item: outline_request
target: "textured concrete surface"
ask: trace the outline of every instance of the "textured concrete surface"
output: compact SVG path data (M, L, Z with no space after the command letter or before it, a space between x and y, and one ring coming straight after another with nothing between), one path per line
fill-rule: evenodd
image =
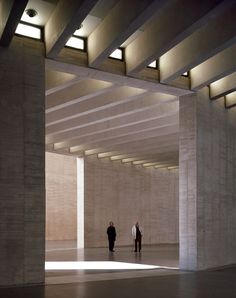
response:
M91 157L86 159L84 164L85 170L85 247L92 247L107 246L107 240L106 229L110 220L114 221L117 232L117 238L116 245L132 245L131 228L136 221L139 221L144 230L143 243L147 244L168 243L178 243L178 170L156 169L145 169L132 166L128 164L120 164L120 162L112 162L107 159L100 160Z
M81 297L85 298L110 297L116 298L125 297L123 298L134 297L140 298L147 297L170 298L210 298L208 297L220 298L224 297L231 298L235 298L236 294L236 288L235 279L236 269L234 268L216 271L192 273L166 276L159 276L113 280L109 280L94 282L95 281L75 284L41 286L1 289L0 290L1 297L13 298L17 297L22 298L50 298L54 297L61 298L74 298Z
M180 122L179 155L179 226L180 248L180 268L191 269L195 269L197 266L197 253L196 220L197 222L196 213L196 198L197 194L196 167L196 150L197 152L196 143L196 95L194 94L187 97L185 96L180 99L180 116L179 114Z
M44 245L45 237L44 233L45 217L45 179L44 158L45 137L44 128L44 105L45 97L43 44L27 39L23 41L15 37L9 49L0 48L0 88L1 92L0 103L0 128L1 142L0 149L1 153L0 166L0 188L1 192L0 211L0 285L9 285L39 283L44 282Z
M180 101L180 220L180 264L181 268L197 270L227 265L236 263L236 187L236 139L235 110L225 110L223 104L223 100L213 102L209 100L208 93L208 88L203 88L197 95L183 97Z
M76 158L72 156L61 155L47 152L46 155L46 240L67 240L76 239L77 235L77 185L76 162Z

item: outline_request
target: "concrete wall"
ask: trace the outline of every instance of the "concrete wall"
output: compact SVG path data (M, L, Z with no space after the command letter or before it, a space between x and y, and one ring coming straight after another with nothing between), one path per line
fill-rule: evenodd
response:
M106 229L110 220L114 221L117 231L117 240L116 245L132 245L131 230L132 225L138 220L144 229L144 233L143 242L147 244L166 243L178 243L178 170L156 169L145 169L110 161L105 159L99 160L96 158L87 158L84 165L85 169L85 247L107 246L107 242Z
M236 154L236 124L235 119L236 113L236 109L225 110L223 104L223 100L219 100L211 102L208 97L208 89L204 88L197 94L190 97L184 97L180 102L180 106L182 113L180 112L181 143L180 150L180 196L181 221L185 219L185 235L180 228L180 251L184 252L190 250L194 247L195 253L186 260L183 252L179 254L182 268L193 269L197 270L227 265L236 263ZM195 123L192 127L193 129L189 139L183 137L185 121L186 117L194 119ZM185 192L189 194L185 198L181 195ZM185 154L185 163L181 162ZM183 177L187 177L185 183ZM189 107L194 105L194 109ZM183 212L188 209L188 213Z
M45 205L45 170L44 166L45 152L45 96L44 77L45 73L44 62L44 48L43 43L15 37L9 48L0 48L0 89L1 93L0 100L0 191L1 195L0 204L0 286L23 284L44 283Z
M46 240L75 240L77 237L77 185L76 158L69 156L50 153L46 153Z

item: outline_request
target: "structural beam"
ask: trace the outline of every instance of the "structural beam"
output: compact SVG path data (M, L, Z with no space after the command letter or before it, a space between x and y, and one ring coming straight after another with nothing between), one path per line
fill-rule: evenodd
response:
M58 91L62 90L79 82L82 79L74 75L62 72L59 72L51 70L47 70L46 73L46 78L45 82L46 86L46 90L45 95L47 96Z
M215 82L210 85L210 98L214 100L226 95L234 91L236 91L236 72L234 72L234 73L219 80Z
M146 0L141 1L131 0L120 0L117 4L109 13L98 27L89 35L88 42L88 49L89 67L97 67L117 48L131 35L151 17L156 11L166 1Z
M125 85L131 87L145 89L151 92L158 92L172 95L176 96L180 96L193 93L192 91L160 83L136 78L128 77L127 76L113 73L109 73L105 71L89 68L82 66L77 65L75 60L73 65L70 58L64 57L65 62L58 61L50 59L45 60L46 65L46 69L48 69L70 73L87 79L88 78L95 79L112 83L116 81L116 85L124 86Z
M175 114L178 110L178 101L167 103L156 103L154 99L152 103L150 99L149 104L143 100L136 100L138 101L130 102L112 107L99 111L80 116L64 121L53 124L46 124L46 133L49 134L61 131L65 131L69 130L73 128L78 128L82 126L94 124L109 120L119 121L121 123L134 122L143 119L160 117L164 115L171 115ZM138 117L142 117L139 119Z
M221 51L234 44L236 40L236 28L235 24L236 14L236 4L233 0L234 3L220 15L211 19L206 25L195 32L161 57L159 62L160 68L160 78L161 82L167 83L176 78L185 72L188 71Z
M123 127L117 129L113 129L108 131L97 133L93 133L88 135L75 137L72 139L62 142L54 144L54 149L59 149L69 147L80 144L94 142L104 141L115 138L117 139L122 137L131 136L133 137L136 134L140 133L141 136L144 132L149 132L149 130L163 129L165 132L165 128L171 126L171 125L178 126L178 122L170 121L169 121L165 124L160 125L160 121L156 120L151 120L153 121L147 122L145 126L143 123L139 124L131 125Z
M236 92L233 92L225 96L225 108L229 109L235 107L236 105Z
M46 113L48 113L71 105L75 103L104 93L108 91L109 90L114 88L114 85L112 83L95 80L89 79L87 80L82 80L77 83L77 84L68 87L55 93L51 94L46 97Z
M141 97L145 92L145 90L141 89L126 87L116 87L116 89L109 92L104 93L97 96L93 96L85 100L80 101L69 106L57 110L50 113L47 113L46 118L46 123L53 123L60 120L66 120L76 117L74 116L85 115L83 114L94 112L113 106Z
M74 32L80 25L93 7L97 2L99 0L60 0L47 23L45 27L45 33L46 55L52 58L57 56L60 51L64 46L69 38L71 37Z
M156 128L130 134L131 135L126 135L117 137L115 136L112 138L96 141L90 141L90 142L85 144L85 143L81 144L79 140L71 141L69 145L72 145L69 147L76 147L76 151L86 150L98 147L104 147L102 148L112 147L116 145L120 145L125 144L131 142L137 141L141 142L145 141L150 138L154 138L158 139L158 137L162 137L171 135L179 133L178 132L178 127L175 123L174 125L170 125L165 127L164 129L162 128ZM55 143L54 148L55 149L60 149L62 148L61 144L56 145ZM65 143L64 148L68 148Z
M195 0L173 0L167 2L166 6L157 14L152 24L133 41L127 46L125 50L127 73L129 74L133 74L138 72L183 40L206 22L211 17L213 13L216 14L223 8L224 4L219 5L220 0L210 1L208 0L203 3ZM181 12L176 19L176 11L181 11Z
M10 0L2 0L0 4L1 21L0 22L0 46L7 47L10 43L14 35L17 26L26 7L28 2L28 0L23 0L19 1L15 0L16 1Z
M208 85L215 81L220 79L227 75L228 75L236 71L236 45L232 45L234 46L229 47L197 66L190 71L191 83L191 89L196 91L203 87Z
M157 154L147 151L147 153L134 153L115 155L111 155L110 158L112 160L121 160L127 162L132 162L139 161L145 159L154 159L152 158L159 159L165 159L170 156L178 158L178 154L176 151L166 152L161 153ZM104 156L100 154L98 154L98 158L102 158L99 156Z
M85 156L102 154L106 153L106 157L124 154L147 154L161 153L165 152L165 153L169 152L178 151L178 134L172 134L167 136L155 137L147 139L142 144L142 140L139 140L125 143L116 145L108 146L106 148L102 147L94 147L89 149L80 150L80 152L84 152ZM79 152L79 147L75 146L76 147L71 147L69 151L73 153L75 152Z
M117 121L113 121L113 119L102 122L95 124L93 124L78 128L63 132L56 134L46 136L46 142L47 144L60 142L68 140L76 137L77 136L81 137L91 135L95 135L99 133L110 132L117 133L117 130L123 129L124 130L129 128L130 129L137 127L143 128L148 127L152 127L152 125L157 125L162 126L172 122L178 123L178 113L175 114L159 117L152 119L143 119L138 122L128 122L124 124Z

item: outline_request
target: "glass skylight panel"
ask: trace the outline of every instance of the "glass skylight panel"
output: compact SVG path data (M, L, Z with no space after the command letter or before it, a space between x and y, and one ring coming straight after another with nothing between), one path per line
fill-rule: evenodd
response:
M41 29L34 26L29 25L27 24L19 23L16 29L15 33L20 35L37 39L41 39Z
M115 59L122 60L123 56L123 53L121 49L116 49L116 50L112 52L109 56L110 57Z
M153 68L157 68L157 61L156 60L154 61L148 65L148 67Z
M77 49L84 50L85 48L85 44L83 39L81 38L72 36L68 41L67 40L66 46L69 47Z

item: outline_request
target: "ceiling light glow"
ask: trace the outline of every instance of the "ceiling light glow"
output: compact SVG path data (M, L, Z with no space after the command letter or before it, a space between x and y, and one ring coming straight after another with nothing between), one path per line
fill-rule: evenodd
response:
M66 46L69 47L78 49L83 50L85 49L85 44L83 39L81 38L75 37L73 36L67 41Z
M153 68L157 68L157 61L156 60L154 61L148 65L148 67Z
M116 49L116 50L112 52L109 56L110 57L115 59L122 60L123 58L123 53L121 49Z
M19 23L16 29L15 33L20 35L29 37L37 39L41 39L41 29L27 24Z

